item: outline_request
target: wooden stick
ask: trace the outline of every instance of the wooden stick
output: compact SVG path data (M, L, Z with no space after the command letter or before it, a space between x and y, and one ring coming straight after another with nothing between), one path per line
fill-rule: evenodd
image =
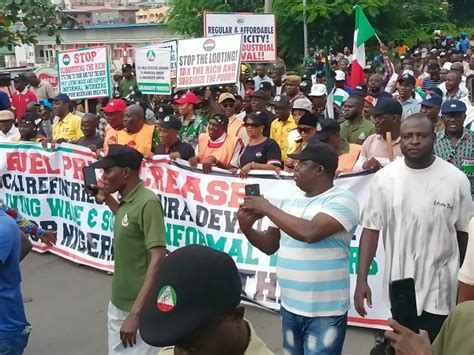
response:
M386 133L387 151L389 160L391 163L394 159L394 154L392 142L392 137L391 132L386 132Z
M377 40L378 40L379 44L379 45L383 45L383 43L377 34L378 33L374 33Z
M85 113L89 113L89 104L88 99L85 99L84 103L84 107Z

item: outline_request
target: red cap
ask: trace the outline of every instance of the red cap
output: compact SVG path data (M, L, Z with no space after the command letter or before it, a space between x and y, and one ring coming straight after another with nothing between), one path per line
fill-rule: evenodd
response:
M127 106L126 105L125 101L121 99L113 99L108 102L108 104L101 110L107 113L120 112L124 112Z
M181 97L175 101L178 104L190 104L197 105L199 104L199 100L197 96L193 93L192 92L188 92L184 94Z
M249 89L245 91L245 96L249 96L249 97L253 96L254 92L254 90L250 89Z

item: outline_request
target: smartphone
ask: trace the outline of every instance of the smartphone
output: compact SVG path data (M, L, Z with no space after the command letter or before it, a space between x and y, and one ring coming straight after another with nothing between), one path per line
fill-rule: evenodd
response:
M389 291L391 306L391 310L393 318L402 325L417 333L419 332L417 308L416 301L415 285L413 277L390 282Z
M83 170L84 182L84 186L86 193L92 196L95 196L98 191L97 187L92 187L97 185L97 182L95 169L88 167L84 167Z
M250 185L245 185L245 195L248 196L260 196L260 189L259 184L248 184Z

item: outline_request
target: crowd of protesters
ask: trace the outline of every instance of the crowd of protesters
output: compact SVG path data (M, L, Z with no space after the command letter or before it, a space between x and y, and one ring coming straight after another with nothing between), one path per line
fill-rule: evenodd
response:
M257 170L293 173L299 192L272 202L261 196L246 197L237 214L241 231L252 245L269 255L278 251L277 276L281 292L281 306L283 346L286 354L341 354L350 306L349 249L356 226L362 226L354 307L363 318L367 313L365 302L370 307L381 300L373 299L367 275L381 238L385 249L384 299L391 280L414 277L420 335L392 320L385 339L379 337L372 354L384 354L391 345L401 354L470 354L474 349L471 338L474 295L474 225L470 223L474 182L474 159L472 90L474 74L474 56L465 32L456 38L437 33L430 45L419 41L410 49L403 40L381 45L376 55L365 64L365 81L351 87L351 50L310 50L303 61L304 73L290 72L282 61L275 65L241 65L239 83L175 91L170 97L144 95L139 92L133 66L125 63L114 75L114 97L98 100L91 112L84 112L84 107L30 73L14 78L15 91L9 100L0 99L0 142L40 142L49 150L62 143L82 145L96 153L98 161L90 167L103 170L103 186L97 186L96 197L115 213L114 235L115 267L112 297L108 307L109 354L119 353L120 346L133 348L135 354L156 354L162 346L161 354L271 354L244 315L240 302L241 282L231 257L208 248L194 246L183 248L166 256L163 209L157 196L145 188L138 175L142 160L159 153L187 161L191 168L210 173L217 168L245 178ZM16 211L3 205L0 211L0 275L8 275L9 296L9 313L0 318L0 352L13 336L16 350L6 354L21 354L27 342L29 331L20 294L19 262L31 247L12 221L12 217L25 234L36 235L48 245L55 245L56 234L31 224ZM353 193L333 184L337 176L365 171L375 173L366 206L361 210ZM256 220L268 218L271 227L264 231L255 229ZM214 282L205 275L212 269ZM119 202L112 196L119 192Z

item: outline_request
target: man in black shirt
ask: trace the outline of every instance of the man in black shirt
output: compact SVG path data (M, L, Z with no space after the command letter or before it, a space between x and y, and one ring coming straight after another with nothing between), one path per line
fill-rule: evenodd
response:
M90 113L86 113L81 120L81 129L84 135L84 136L79 139L75 144L90 148L94 153L98 149L102 149L103 147L104 140L98 133L99 118L94 114Z
M162 122L158 123L158 130L160 138L160 144L156 148L154 152L156 154L169 154L170 159L182 159L187 161L195 155L194 150L191 145L180 141L178 137L182 124L180 120L175 115L169 115L164 118Z

